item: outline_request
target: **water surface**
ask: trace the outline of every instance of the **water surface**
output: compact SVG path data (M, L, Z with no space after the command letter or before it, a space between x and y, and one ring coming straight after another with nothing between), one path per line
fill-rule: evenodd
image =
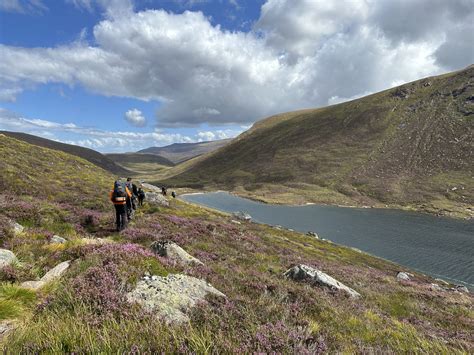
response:
M457 283L462 283L474 290L474 222L434 216L426 214L399 210L351 208L318 205L292 206L264 204L235 196L225 192L184 195L184 200L214 208L226 212L242 211L251 215L254 221L274 225L279 225L302 232L314 231L322 238L328 239L339 244L354 247L429 275Z

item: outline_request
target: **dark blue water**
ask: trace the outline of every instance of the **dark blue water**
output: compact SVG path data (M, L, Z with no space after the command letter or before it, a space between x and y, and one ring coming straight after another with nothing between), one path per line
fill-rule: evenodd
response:
M254 221L274 225L279 225L302 232L314 231L321 237L340 244L353 247L419 271L423 273L457 283L463 283L473 290L474 286L474 222L440 217L419 213L385 209L369 209L314 205L298 206L290 206L265 204L234 196L224 192L184 195L182 199L227 212L243 211L251 215Z

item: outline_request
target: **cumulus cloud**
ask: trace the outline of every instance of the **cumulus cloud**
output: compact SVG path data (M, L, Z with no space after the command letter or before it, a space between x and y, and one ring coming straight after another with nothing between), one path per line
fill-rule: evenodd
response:
M107 16L93 28L94 46L81 42L50 48L25 48L0 45L0 87L22 87L26 85L52 83L80 84L93 92L108 96L128 97L160 102L157 118L160 126L197 125L206 122L212 124L249 123L274 113L307 107L314 107L384 89L390 86L466 66L474 62L472 39L473 0L343 0L339 1L313 0L268 0L262 7L260 18L250 32L227 31L218 26L213 26L208 18L200 12L169 13L162 10L134 11L130 1L98 0L106 9ZM92 1L70 0L87 7Z
M66 143L78 145L94 149L105 152L124 151L134 151L153 146L163 146L175 143L189 143L229 138L233 138L244 131L245 127L235 130L228 129L222 130L199 132L194 135L185 135L178 133L171 133L156 129L150 132L111 131L79 126L73 123L61 123L35 118L27 118L14 112L0 108L0 129L24 132Z
M137 109L130 109L132 110L128 110L125 114L125 120L132 125L138 127L144 127L146 124L146 120L141 111Z

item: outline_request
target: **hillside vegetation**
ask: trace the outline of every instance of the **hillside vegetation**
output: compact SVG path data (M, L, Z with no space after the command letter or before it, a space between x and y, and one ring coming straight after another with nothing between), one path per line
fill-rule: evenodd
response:
M436 77L428 78L349 102L323 108L286 113L265 119L221 149L187 166L184 171L178 167L167 172L168 179L165 184L213 189L217 188L230 190L246 196L270 202L297 203L313 202L349 205L400 206L459 216L473 216L474 192L474 65L464 70Z
M162 157L158 155L146 153L113 153L109 154L106 154L106 156L117 164L135 173L131 175L138 175L142 176L147 175L151 175L159 173L165 171L170 167L174 166L175 164L166 158Z
M152 147L141 150L137 153L144 153L155 154L167 158L175 164L177 164L201 155L209 153L218 149L228 144L232 139L222 139L224 140L211 141L207 142L191 143L176 143L163 147Z
M114 174L121 175L130 175L132 172L116 164L115 162L104 155L94 150L74 145L67 144L59 142L24 133L18 132L0 131L1 134L21 140L31 144L60 151L80 157Z
M110 174L82 159L58 151L37 147L0 134L0 178L2 191L0 197L0 248L14 252L19 261L0 268L0 346L5 353L178 353L318 353L353 352L470 353L474 352L473 331L472 294L457 291L416 272L409 281L396 280L399 266L354 250L298 233L247 222L236 222L230 216L175 200L167 207L153 205L148 202L138 211L129 228L119 234L113 231L113 209L106 196L113 180ZM226 297L209 297L188 312L189 322L177 325L129 301L127 295L146 274L156 278L175 274L186 274L206 281L223 293ZM361 297L356 299L331 289L292 280L283 276L284 271L296 264L306 264L323 270L360 293ZM204 264L185 265L151 252L151 242L173 240ZM38 279L60 262L71 264L62 277L35 290L22 287L20 282ZM14 231L11 226L13 220L25 226L24 231ZM176 299L163 298L164 307L172 307ZM59 234L66 240L59 244L52 234Z

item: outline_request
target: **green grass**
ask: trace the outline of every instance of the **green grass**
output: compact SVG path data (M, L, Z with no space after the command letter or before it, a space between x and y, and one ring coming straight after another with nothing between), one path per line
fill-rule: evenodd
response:
M35 304L36 300L36 294L32 291L22 288L18 286L6 283L0 283L0 320L4 320L9 319L16 318L21 316L31 308Z

